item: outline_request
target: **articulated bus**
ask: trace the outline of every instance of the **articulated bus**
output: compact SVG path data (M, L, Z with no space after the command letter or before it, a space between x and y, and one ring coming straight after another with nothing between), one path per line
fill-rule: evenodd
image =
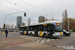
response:
M32 25L21 27L20 28L20 34L25 34L37 36L46 37L52 37L50 38L57 37L61 37L63 35L63 31L62 24L60 21L47 21L45 22L44 22Z

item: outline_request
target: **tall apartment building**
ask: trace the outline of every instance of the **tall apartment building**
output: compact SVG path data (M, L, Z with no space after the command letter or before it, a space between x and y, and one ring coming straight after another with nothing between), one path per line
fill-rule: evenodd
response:
M43 16L39 16L38 19L39 24L41 22L45 22L45 17Z
M62 20L63 20L68 17L67 10L66 8L62 15Z
M17 18L17 29L21 29L20 28L22 22L22 18L23 17L19 16Z

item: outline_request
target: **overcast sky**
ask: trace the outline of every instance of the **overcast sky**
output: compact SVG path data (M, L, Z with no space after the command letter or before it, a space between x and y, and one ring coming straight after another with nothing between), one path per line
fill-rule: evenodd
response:
M55 19L59 19L57 20L62 21L62 12L66 10L64 9L67 9L68 15L68 17L75 18L75 13L74 15L75 11L75 5L74 7L75 3L75 0L0 0L0 27L4 26L3 25L3 21L5 17L9 14L17 12L22 12L20 13L14 14L8 16L5 21L6 24L12 24L16 25L16 20L17 16L22 16L23 21L22 19L22 21L26 23L27 23L27 19L30 18L31 18L31 23L38 23L38 17L41 16L41 15L46 17L47 14L47 18L51 19L52 18L52 14L53 14L53 18ZM28 16L24 17L24 12L23 12L20 11L24 11L28 14L26 15ZM39 7L37 7L30 5L31 4L38 6ZM40 7L44 9L37 8ZM16 2L17 5L15 5ZM26 4L29 3L30 3L30 4ZM42 10L45 9L47 10ZM47 11L48 10L50 11Z

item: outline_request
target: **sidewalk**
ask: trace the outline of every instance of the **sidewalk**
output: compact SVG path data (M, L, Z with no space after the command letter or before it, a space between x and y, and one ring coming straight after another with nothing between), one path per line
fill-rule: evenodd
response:
M65 50L60 48L54 48L54 47L45 44L40 44L40 43L32 42L33 41L27 40L20 37L19 38L14 38L14 39L13 38L8 39L8 38L3 38L3 39L0 39L0 50ZM26 41L22 43L20 43L21 42L17 43L18 41L22 41L22 39L23 39L23 41ZM13 45L12 42L14 42ZM11 43L11 44L10 43ZM15 44L14 44L15 43Z
M1 38L0 41L0 50L26 50L24 49L29 50L39 50L37 49L42 50L63 50L59 48L55 48L53 47L48 45L35 42L28 40L22 37L14 37L16 38L12 37L14 38Z
M0 30L0 35L2 35L3 34Z
M15 36L17 37L9 37L9 35L6 39L5 35L2 34L2 32L0 32L0 50L64 50L60 48L54 48L53 46L39 43L32 41L23 37L17 36L19 37ZM11 31L9 34L12 35Z
M75 32L69 32L71 33L75 33Z
M5 33L3 34L4 33L0 31L0 40L2 38L6 38Z

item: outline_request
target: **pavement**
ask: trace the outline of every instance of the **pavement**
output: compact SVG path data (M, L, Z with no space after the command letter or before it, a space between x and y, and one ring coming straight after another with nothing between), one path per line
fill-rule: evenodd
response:
M69 33L75 34L75 32L71 32Z
M60 39L49 39L38 37L26 35L20 35L19 32L9 32L8 36L6 39L5 35L2 34L2 32L0 32L0 50L17 50L15 49L22 50L26 50L24 49L29 50L39 50L37 49L42 50L66 50L62 48L58 48L57 46L74 46L75 49L75 35L73 31L71 36L65 36Z
M28 35L24 36L24 35L20 35L20 34L18 34L16 31L15 33L11 33L10 31L7 38L6 38L5 35L2 34L2 32L0 32L0 50L16 50L17 48L18 50L38 50L39 49L39 50L64 50L60 48L56 48L50 45L44 44L44 42L43 41L47 40L47 42L49 42L49 39L46 39L46 38L41 38L41 37L26 36ZM34 38L37 38L37 39L34 39ZM34 40L31 39L33 38ZM38 40L38 39L40 39ZM41 40L42 40L42 41ZM40 42L41 41L41 42ZM45 42L46 43L46 42Z

